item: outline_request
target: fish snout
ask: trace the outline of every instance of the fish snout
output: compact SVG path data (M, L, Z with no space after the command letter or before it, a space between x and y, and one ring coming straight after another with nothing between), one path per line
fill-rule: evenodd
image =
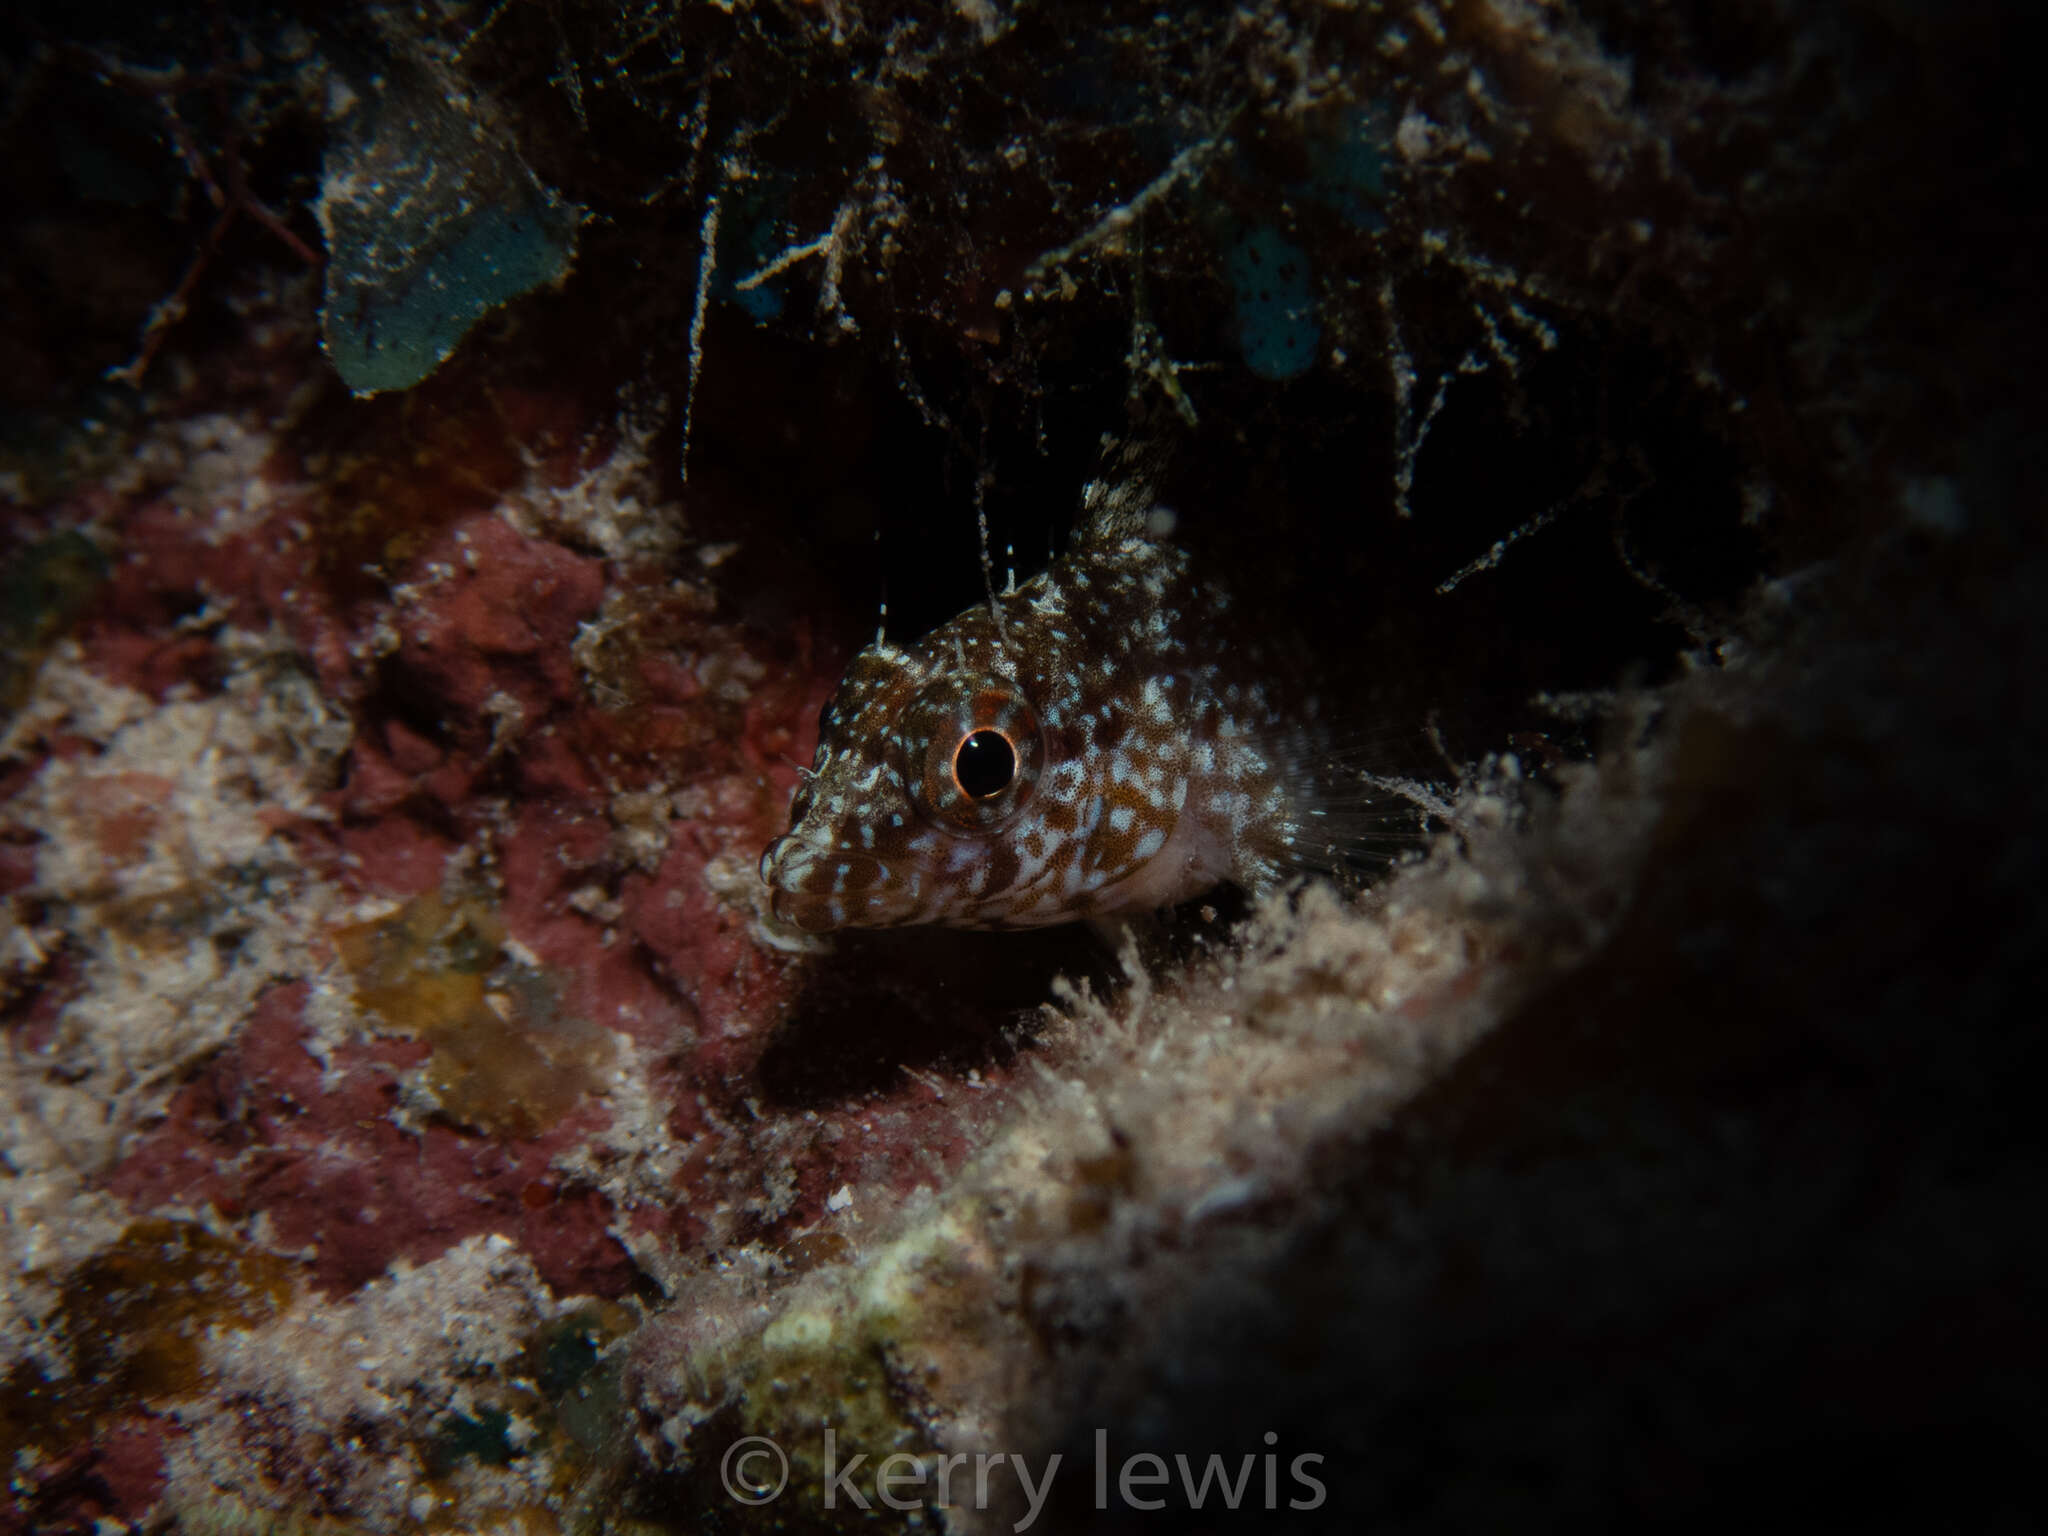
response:
M771 911L778 920L811 932L824 932L847 926L881 926L900 919L889 867L873 855L820 846L792 832L774 840L764 851L759 866L761 877L771 890Z

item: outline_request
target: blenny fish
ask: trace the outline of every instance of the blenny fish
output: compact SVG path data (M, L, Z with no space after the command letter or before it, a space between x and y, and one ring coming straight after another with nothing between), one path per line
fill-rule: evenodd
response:
M1227 881L1259 894L1302 870L1339 868L1347 854L1342 797L1333 795L1314 707L1289 660L1265 638L1223 584L1195 576L1188 554L1160 534L1172 518L1158 508L1147 480L1095 481L1084 492L1082 528L1071 549L1037 577L966 611L907 648L879 640L857 655L822 713L817 751L793 797L790 830L766 849L759 864L777 918L809 931L925 924L984 929L1017 929L1135 914L1185 901Z

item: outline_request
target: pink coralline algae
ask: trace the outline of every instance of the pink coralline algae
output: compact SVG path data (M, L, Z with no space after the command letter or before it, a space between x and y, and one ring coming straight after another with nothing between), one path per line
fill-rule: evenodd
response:
M949 1156L891 1107L930 1100L914 1078L826 1112L765 1109L756 1067L793 1001L794 958L765 939L751 862L780 820L836 661L798 633L774 636L721 620L715 588L671 576L678 513L660 498L631 433L607 429L566 449L567 399L464 420L445 395L398 515L364 496L401 478L359 445L314 477L291 434L166 407L142 485L90 492L40 514L113 550L110 573L69 639L57 641L7 739L3 876L21 940L8 951L19 1108L48 1153L23 1156L22 1210L93 1212L9 1263L22 1285L8 1336L57 1315L83 1266L134 1221L190 1221L281 1268L297 1309L342 1304L376 1281L438 1272L487 1240L521 1256L523 1294L609 1303L657 1290L735 1242L804 1243L837 1189L891 1165L905 1189ZM5 1438L19 1510L39 1528L227 1495L199 1409L217 1368L205 1352L145 1390L53 1415L35 1407L76 1392L31 1359L11 1376ZM444 1416L452 1380L422 1388L388 1453L417 1472ZM621 479L636 482L650 543L577 521L597 506L616 519ZM284 1473L233 1490L243 1503L288 1505L304 1494ZM182 1024L164 1013L150 956L189 980ZM119 1106L86 1129L83 1094ZM273 1328L270 1309L219 1326Z
M424 1060L426 1050L405 1041L366 1042L323 1063L306 1049L303 985L287 984L265 994L241 1036L175 1095L165 1116L106 1177L105 1187L140 1213L170 1206L213 1210L233 1221L267 1212L266 1229L279 1250L307 1256L306 1283L332 1295L346 1294L383 1272L394 1258L430 1259L467 1236L500 1232L520 1242L550 1285L563 1295L621 1296L631 1287L631 1261L605 1231L612 1213L594 1189L562 1188L550 1160L587 1135L600 1113L588 1104L538 1136L485 1139L433 1121L409 1130L394 1122L402 1072Z

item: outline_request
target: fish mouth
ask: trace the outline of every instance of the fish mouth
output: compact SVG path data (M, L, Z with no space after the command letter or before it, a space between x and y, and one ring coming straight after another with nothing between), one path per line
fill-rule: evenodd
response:
M775 840L763 853L758 870L763 881L771 890L770 909L776 920L809 933L824 933L843 927L889 927L913 919L917 906L915 895L900 888L889 865L873 855L821 846L793 832Z
M812 934L826 933L851 925L842 910L829 898L812 897L776 888L771 891L770 910L776 922Z

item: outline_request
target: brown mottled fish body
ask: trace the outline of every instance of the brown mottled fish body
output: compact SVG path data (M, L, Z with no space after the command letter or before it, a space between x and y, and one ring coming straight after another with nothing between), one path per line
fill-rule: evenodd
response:
M1230 881L1257 892L1325 859L1313 855L1314 789L1299 768L1311 710L1261 642L1240 638L1240 615L1223 587L1193 578L1187 553L1150 534L1142 492L1089 487L1093 518L1074 548L1033 581L965 612L908 648L879 642L858 654L822 716L817 754L793 800L790 832L767 848L760 867L779 917L807 930L928 924L987 929L1026 928L1156 909Z

